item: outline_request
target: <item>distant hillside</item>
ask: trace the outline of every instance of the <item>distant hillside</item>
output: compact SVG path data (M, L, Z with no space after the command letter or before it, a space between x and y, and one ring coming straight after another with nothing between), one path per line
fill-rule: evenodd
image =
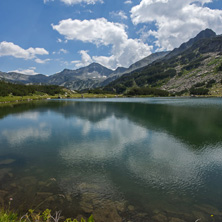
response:
M143 59L140 60L133 64L128 68L126 68L120 67L116 69L113 73L111 73L110 77L105 80L101 83L100 82L99 86L105 86L111 82L117 79L121 76L125 74L130 73L134 71L142 68L156 61L165 57L169 52L156 52L158 53L154 53L148 56Z
M208 29L197 35L197 36L186 43L182 44L179 48L174 50L162 59L155 62L139 70L137 70L130 74L126 74L107 85L103 90L119 93L127 93L131 88L146 87L153 87L169 91L172 93L181 94L186 94L184 93L201 95L208 94L216 95L218 94L222 95L222 89L221 85L222 75L222 36L216 36L214 32Z
M0 72L0 79L2 80L6 80L10 82L19 82L25 84L30 84L28 83L37 84L45 84L43 83L47 82L48 78L47 76L41 74L35 75L26 75L19 73L11 72L7 73L3 72Z
M40 75L42 74L34 75L26 75L18 73L10 72L12 73L6 73L0 72L0 79L4 79L4 80L17 83L30 84L50 84L62 86L71 89L76 90L89 89L107 85L108 84L122 75L131 72L136 69L140 68L151 63L156 60L161 58L165 56L168 52L163 52L161 53L155 53L133 64L129 68L119 67L114 71L107 68L97 63L93 63L85 67L75 70L64 69L64 70L60 72L50 76Z

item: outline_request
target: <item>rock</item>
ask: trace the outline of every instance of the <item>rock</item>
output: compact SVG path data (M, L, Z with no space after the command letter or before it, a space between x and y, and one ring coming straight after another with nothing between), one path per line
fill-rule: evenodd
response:
M11 172L11 169L9 168L2 168L4 169L0 169L0 180L1 180Z
M23 187L25 187L32 186L36 184L37 183L37 179L36 178L32 176L27 176L29 177L25 177L21 178L21 183L19 183L23 185Z
M90 191L94 190L92 191L99 190L100 190L100 187L99 186L95 184L82 183L78 185L78 189L82 191L86 190L87 191L91 190Z
M13 159L5 159L7 160L2 160L0 161L0 165L7 165L12 163L16 161Z
M93 193L84 193L82 196L81 200L80 205L84 212L88 213L92 213L93 209L93 201L95 197L96 199L97 195Z
M156 209L154 210L153 211L154 214L159 214L160 212L160 210Z
M213 215L222 216L222 212L221 212L216 208L212 207L214 206L204 204L202 205L196 205L194 206L203 212L209 215Z
M197 211L193 211L192 214L193 214L195 219L198 220L199 218L199 221L203 222L208 221L204 218L206 218L206 215L202 212Z
M93 211L93 205L89 203L81 203L80 205L82 210L86 213L92 213Z
M177 218L170 218L169 222L186 222L184 220Z
M123 212L125 211L125 202L115 202L116 207L118 211Z
M96 222L122 222L122 219L118 213L116 209L117 208L111 207L106 207L102 209L100 208L99 210L99 208L94 211L93 210L93 215Z
M128 208L129 211L134 211L135 209L135 207L131 205L129 205Z
M139 218L144 218L148 216L148 214L146 213L138 213L137 216Z
M41 181L39 181L38 184L40 186L47 186L47 182Z
M168 222L168 219L164 214L160 213L152 217L152 220L155 222Z
M8 176L12 178L14 176L13 173L8 173Z

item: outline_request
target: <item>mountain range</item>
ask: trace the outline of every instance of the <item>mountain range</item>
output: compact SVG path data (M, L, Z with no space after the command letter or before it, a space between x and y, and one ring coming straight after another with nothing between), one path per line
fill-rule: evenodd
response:
M170 52L164 57L155 61L148 65L134 71L129 74L125 74L107 85L102 89L118 93L127 93L131 89L144 87L161 89L177 95L181 95L186 93L204 95L202 94L222 95L222 35L218 35L210 29L206 29L198 34L195 38L190 39L188 42L184 43L179 47Z
M214 81L218 83L222 80L220 67L222 63L222 35L217 36L216 33L209 29L206 29L201 32L195 37L184 43L180 47L168 52L160 52L154 53L143 59L133 64L128 68L120 67L113 71L97 63L93 63L85 67L75 70L64 69L63 71L50 76L40 74L36 75L25 75L20 73L10 72L8 73L0 72L0 78L10 82L14 82L26 84L50 84L63 86L70 89L75 90L90 89L99 87L107 91L119 93L123 93L135 87L154 87L173 92L180 92L188 90L198 83L210 81Z
M114 71L103 66L97 63L93 63L85 67L75 70L64 69L64 70L58 73L48 76L40 74L34 75L26 75L21 73L11 72L7 73L3 72L0 72L0 79L11 82L27 84L49 84L63 86L70 89L74 90L78 90L94 88L104 86L118 78L122 75L128 73L145 66L153 62L158 59L162 58L170 52L158 52L152 54L137 62L131 65L129 68L119 67Z

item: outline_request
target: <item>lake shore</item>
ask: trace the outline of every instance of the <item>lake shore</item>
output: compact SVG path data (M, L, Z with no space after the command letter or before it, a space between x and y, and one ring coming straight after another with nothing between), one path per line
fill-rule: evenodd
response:
M40 100L60 99L73 99L92 98L116 98L123 97L122 95L118 95L108 94L90 94L87 93L83 94L73 94L66 96L62 95L49 96L51 95L35 96L37 95L25 96L14 96L0 97L0 106L7 104L15 104L20 103L33 101Z
M98 98L151 98L156 96L147 95L131 96L118 95L110 94L92 94L86 93L84 94L74 94L67 96L62 96L58 95L52 96L47 95L39 96L34 95L30 96L14 96L0 97L0 107L5 105L12 104L17 104L40 100L60 99L81 99L85 98L89 99ZM179 98L185 98L183 97L190 98L222 98L222 95L205 95L207 96L199 95L192 96L186 95L188 96L175 96Z

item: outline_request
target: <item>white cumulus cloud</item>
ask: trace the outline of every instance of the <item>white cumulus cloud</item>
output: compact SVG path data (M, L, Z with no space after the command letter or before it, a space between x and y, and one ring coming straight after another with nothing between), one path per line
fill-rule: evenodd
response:
M92 58L91 57L88 53L88 51L82 50L80 51L79 52L80 56L81 54L81 61L79 60L70 62L76 65L74 66L77 68L78 68L82 67L87 66L93 62Z
M124 24L110 22L103 18L87 20L75 20L69 19L60 21L58 25L52 25L53 29L58 31L62 35L64 35L67 40L78 40L87 43L91 43L97 45L98 47L102 45L107 46L111 46L110 56L94 56L93 59L94 61L99 62L107 67L114 69L119 66L127 67L133 63L149 55L151 52L152 47L148 45L137 39L130 39L125 31L126 27Z
M111 12L110 14L111 16L119 18L124 20L128 19L128 18L125 12L121 10L116 12Z
M103 1L101 0L60 0L63 2L68 5L80 4L81 3L92 4L96 4L98 2L103 3Z
M53 0L43 0L45 4L46 3L51 1L55 1Z
M212 2L212 0L199 0L195 1L191 0L142 0L139 5L135 6L131 9L131 18L134 24L136 25L140 23L155 23L157 30L152 30L148 32L148 35L152 35L157 38L156 44L159 48L159 50L170 50L178 46L182 43L189 40L192 36L193 37L201 31L207 28L211 28L218 33L222 33L222 10L208 8L205 4L206 3Z
M103 3L103 0L59 0L62 2L68 5L81 4L81 3L90 4L96 4L98 2ZM55 1L53 0L43 0L45 4L46 3L51 1Z
M4 42L0 42L0 57L3 56L12 56L16 58L31 59L35 58L37 54L38 55L47 55L50 53L43 48L33 48L31 47L27 49L24 49L19 46L14 44L15 43L10 42L2 41Z
M35 62L40 64L44 64L50 61L52 59L45 59L43 60L38 58L34 60L36 61Z
M133 3L132 0L127 0L123 3L126 4L132 4Z
M27 69L20 69L9 71L10 72L14 72L27 75L34 75L39 74L35 71L36 69L36 67L31 67Z

